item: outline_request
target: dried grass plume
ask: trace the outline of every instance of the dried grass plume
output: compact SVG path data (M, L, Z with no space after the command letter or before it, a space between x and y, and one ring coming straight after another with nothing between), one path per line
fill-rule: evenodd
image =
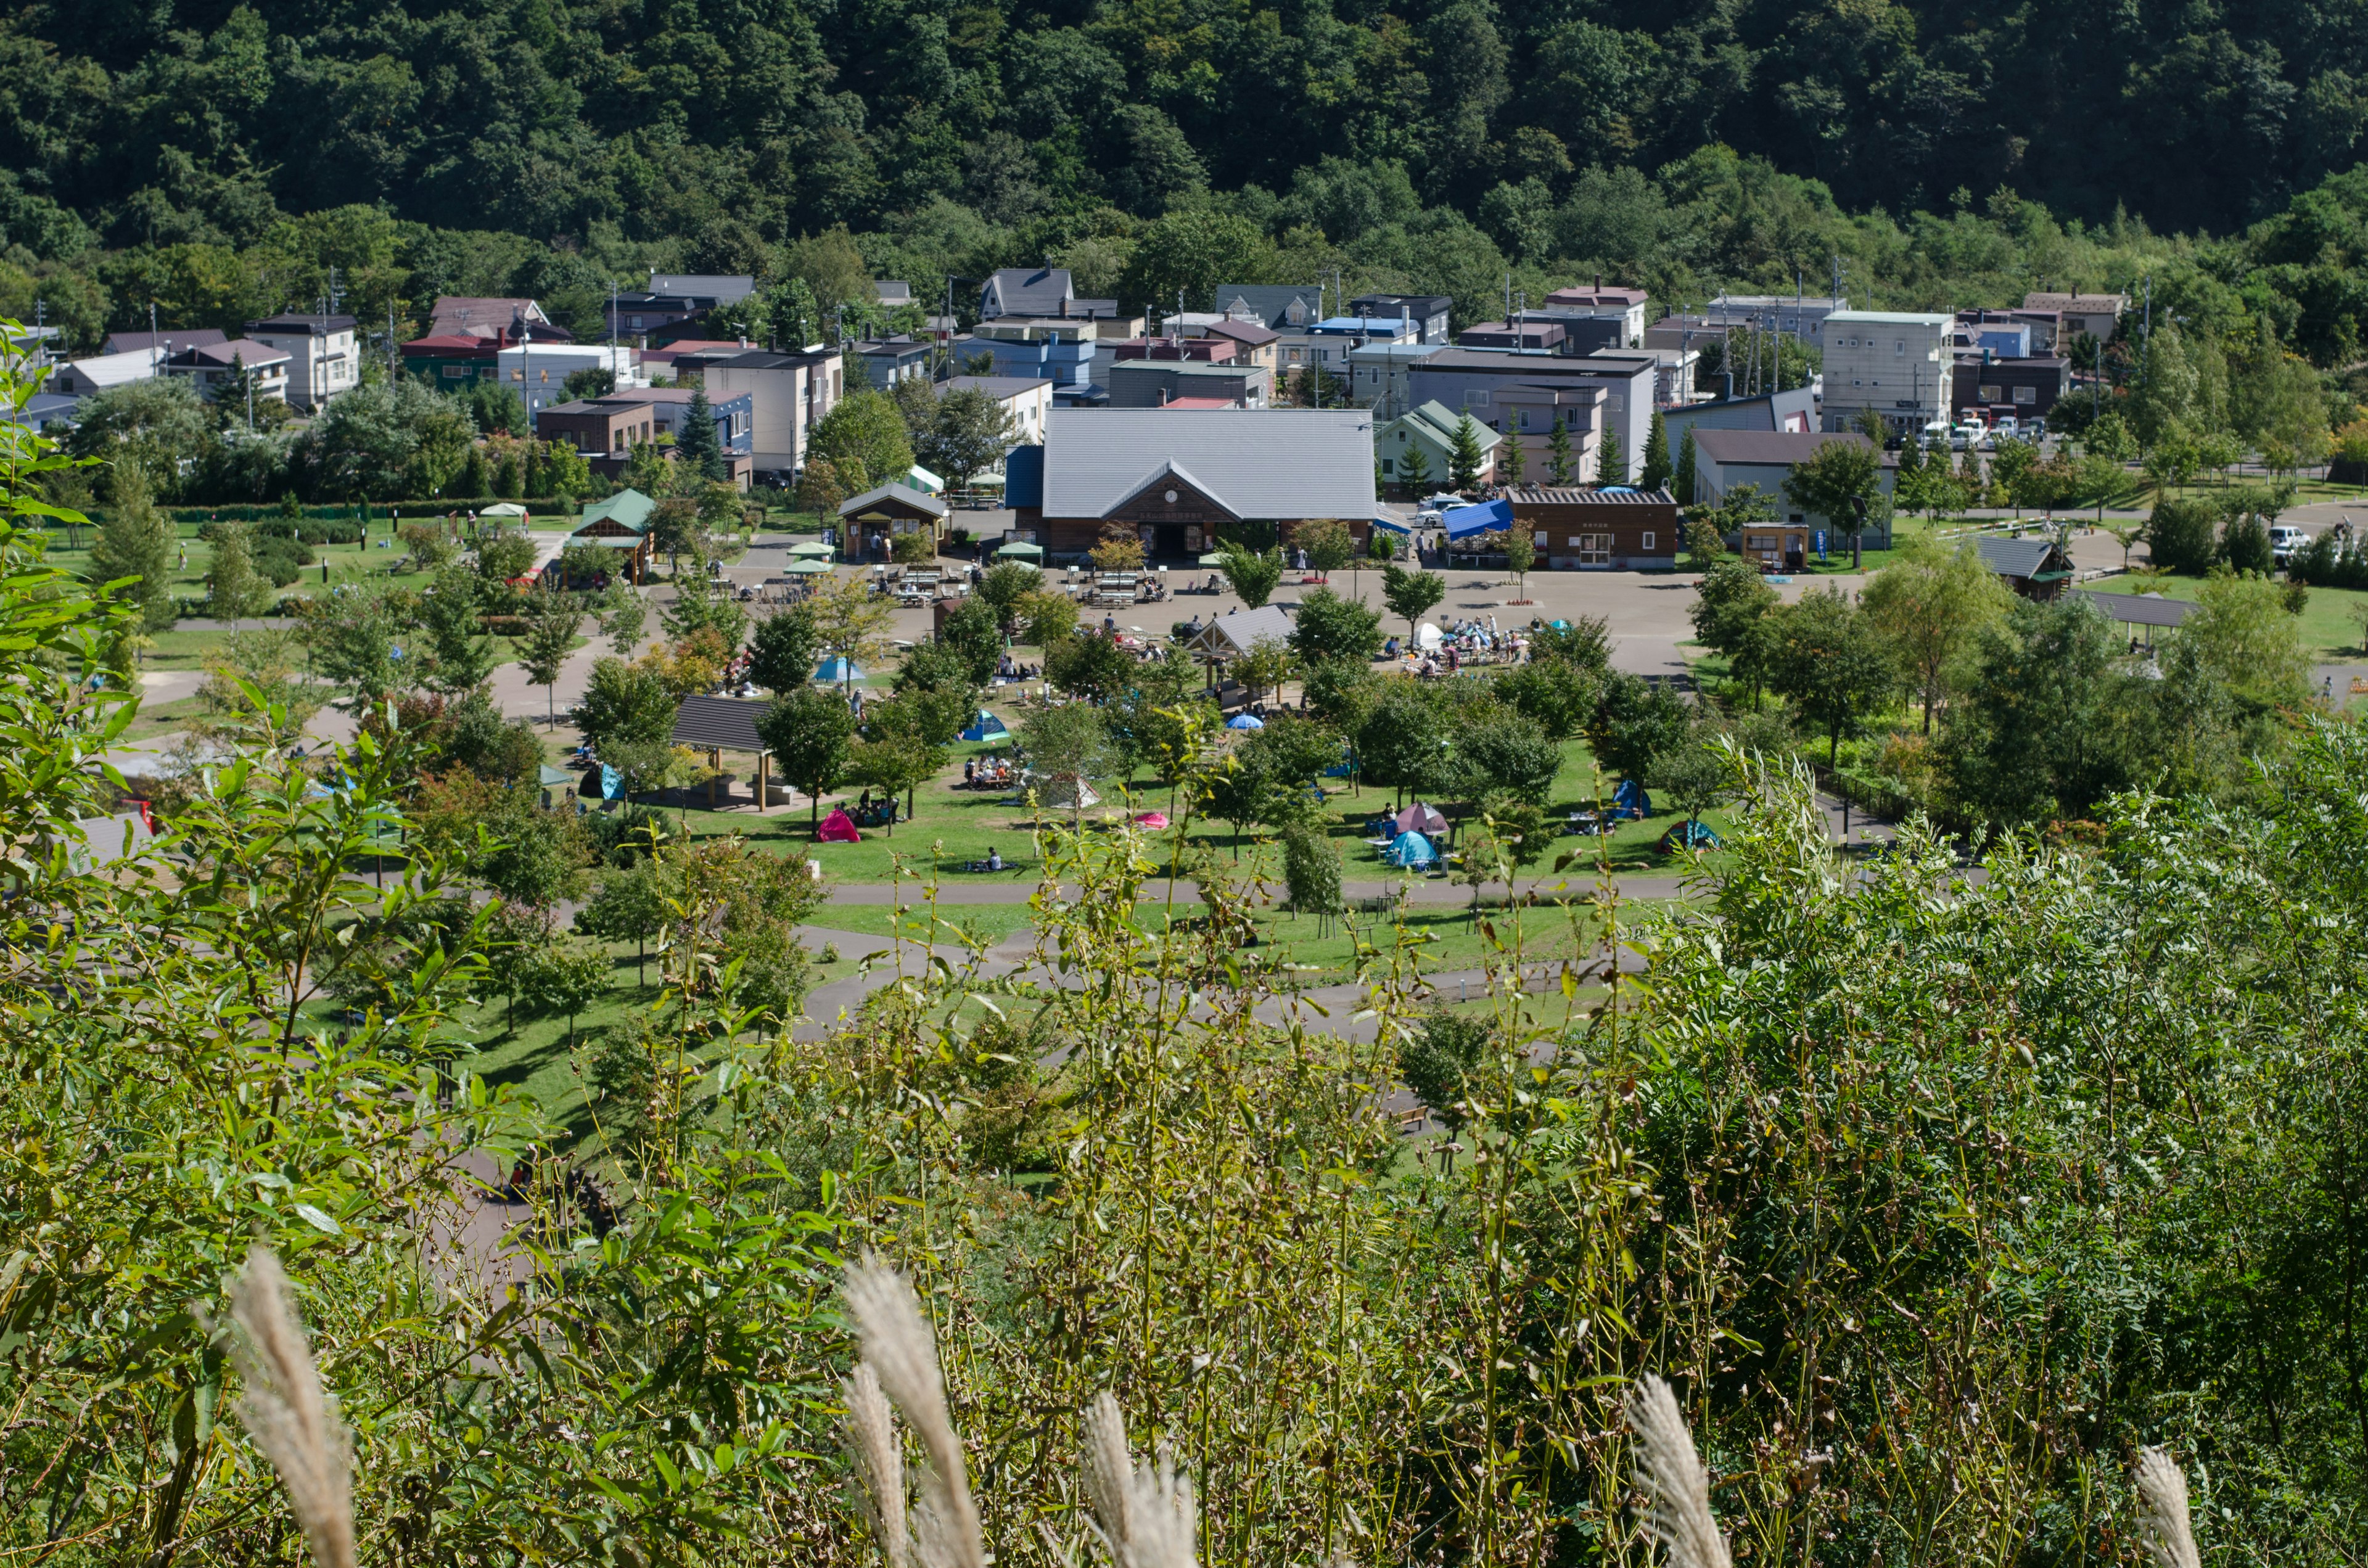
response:
M878 1386L911 1426L928 1459L921 1474L914 1532L921 1568L987 1568L979 1520L967 1486L963 1451L948 1412L932 1335L908 1280L869 1251L847 1270L841 1297L860 1333L863 1363L871 1369ZM872 1498L875 1518L885 1517L877 1493Z
M1086 1485L1097 1531L1118 1568L1194 1568L1196 1509L1190 1481L1176 1473L1170 1455L1163 1449L1155 1463L1136 1465L1127 1446L1123 1415L1114 1396L1105 1391L1091 1403L1084 1417L1084 1466Z
M351 1512L349 1436L323 1390L313 1360L289 1299L288 1283L274 1253L259 1244L250 1251L245 1274L232 1289L232 1316L241 1333L232 1336L228 1352L247 1386L237 1408L252 1437L280 1474L318 1568L355 1568L357 1559Z
M1634 1483L1646 1498L1645 1524L1648 1535L1667 1548L1671 1568L1731 1568L1730 1551L1711 1511L1707 1475L1668 1384L1649 1372L1637 1381L1627 1404L1628 1419L1636 1435Z
M2161 1447L2142 1449L2135 1474L2139 1494L2140 1536L2157 1568L2201 1568L2200 1555L2192 1535L2187 1483L2182 1470Z
M889 1568L907 1568L911 1556L911 1540L906 1517L902 1454L891 1410L872 1366L860 1362L843 1384L848 1411L843 1426L845 1440L857 1474L871 1527Z

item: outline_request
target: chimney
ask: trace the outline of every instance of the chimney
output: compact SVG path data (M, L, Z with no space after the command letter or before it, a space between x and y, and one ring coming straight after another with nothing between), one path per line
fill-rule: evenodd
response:
M1602 276L1599 273L1594 276L1594 291L1599 294L1602 291Z
M1734 373L1729 370L1721 372L1722 388L1720 401L1732 401L1734 397Z

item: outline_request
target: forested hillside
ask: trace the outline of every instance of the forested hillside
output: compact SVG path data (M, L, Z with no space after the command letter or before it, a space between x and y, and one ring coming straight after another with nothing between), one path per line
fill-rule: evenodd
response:
M531 292L587 322L609 282L650 267L775 271L789 243L844 226L871 267L937 290L997 264L1061 259L1090 285L1155 301L1228 277L1443 288L1471 315L1502 296L1602 269L1679 301L1722 284L1823 279L1839 253L1853 297L1896 303L1991 302L2033 283L2117 287L2149 270L2175 309L2242 322L2260 312L2325 364L2351 358L2362 201L2352 189L2288 204L2351 163L2368 112L2368 29L2335 6L2032 6L1548 3L1054 4L1042 10L903 0L313 5L48 0L0 27L0 224L8 244L0 307L66 323L79 341L159 311L193 325L319 299L336 264L357 313L381 321L440 291ZM2239 234L2241 242L2165 244L2152 233Z

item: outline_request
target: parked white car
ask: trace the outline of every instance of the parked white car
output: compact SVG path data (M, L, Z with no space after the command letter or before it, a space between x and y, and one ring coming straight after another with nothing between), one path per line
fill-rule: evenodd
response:
M1952 428L1950 437L1951 450L1962 452L1977 447L1987 435L1987 427L1977 423L1961 423Z
M2003 415L1997 417L1992 428L1994 436L1999 439L2021 438L2021 423L2019 417L2011 415Z
M2305 532L2299 528L2288 525L2278 525L2268 529L2273 562L2282 566L2287 563L2291 556L2307 547L2310 541Z

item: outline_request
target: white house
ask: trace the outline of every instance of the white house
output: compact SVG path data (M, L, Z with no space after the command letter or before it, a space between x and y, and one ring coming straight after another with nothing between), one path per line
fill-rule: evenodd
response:
M1946 313L1835 311L1825 318L1822 427L1829 433L1852 429L1861 410L1872 408L1895 430L1912 433L1950 416L1955 317Z
M81 397L129 382L152 379L160 373L165 355L160 348L147 348L100 356L67 362L56 368L46 388L51 392Z
M529 340L496 351L499 381L519 392L526 402L530 417L544 409L571 400L564 385L569 375L584 369L608 369L614 375L614 391L623 391L649 384L640 369L636 351L629 346L565 343L540 344Z
M753 469L758 474L772 474L785 482L803 468L812 430L844 394L844 367L839 352L824 347L793 354L733 347L683 355L675 361L678 376L700 375L712 402L743 392L750 395Z
M306 412L318 412L327 402L359 384L359 365L355 318L350 316L288 313L245 324L248 338L289 356L287 403Z
M1049 379L1027 377L959 376L949 379L939 389L943 393L966 389L983 391L998 402L1012 419L1015 432L1013 444L1041 444L1053 403L1053 383Z

